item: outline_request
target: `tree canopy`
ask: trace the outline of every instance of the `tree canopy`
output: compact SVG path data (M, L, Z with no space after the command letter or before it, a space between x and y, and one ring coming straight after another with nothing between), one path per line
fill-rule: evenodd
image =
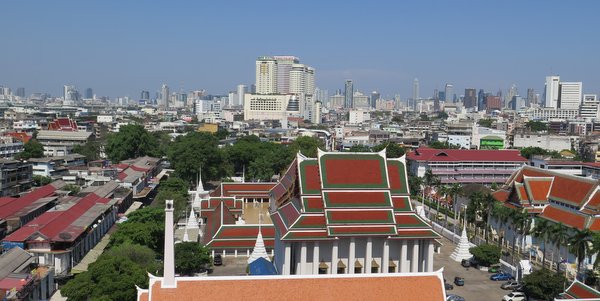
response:
M489 128L491 128L494 121L492 119L488 118L484 119L479 119L477 123L478 123L478 125Z
M485 266L489 266L498 263L500 259L501 254L501 250L499 246L488 244L483 244L478 246L470 248L469 250L471 254L472 254L479 264Z
M527 122L526 127L527 128L533 132L537 132L546 131L548 130L548 127L546 123L540 121L532 120Z
M566 284L566 279L562 273L555 273L545 269L535 271L528 275L524 276L522 281L524 285L523 289L527 296L540 300L553 300L563 291Z
M163 208L150 207L146 207L138 210L129 215L127 221L118 225L117 231L110 236L109 247L114 247L128 243L146 246L158 254L162 254L164 242L164 213Z
M201 168L203 180L220 180L220 178L228 173L228 169L223 154L218 147L219 140L214 135L203 132L189 132L188 134L177 137L174 142L170 145L167 155L171 165L175 170L176 175L187 182L191 182L195 181L198 172Z
M202 271L207 265L212 262L209 249L195 242L182 242L175 245L175 268L176 272L182 275L191 276Z
M430 149L431 148L438 149L458 149L461 147L458 145L450 144L447 142L434 141L429 144Z
M135 124L137 125L126 125L120 127L119 132L115 133L109 134L107 138L107 144L105 148L105 151L109 159L114 162L118 162L123 160L135 158L147 155L156 156L158 152L158 142L156 138L145 130L143 126Z
M315 158L317 157L317 149L324 147L323 142L319 138L306 136L302 136L297 138L290 146L290 148L294 154L300 151L304 155L308 157Z
M372 147L372 151L374 152L378 152L384 149L385 147L386 151L386 157L389 158L397 158L403 156L405 153L405 148L396 143L389 141L391 142L385 142L378 145Z
M19 159L23 159L26 160L32 158L40 158L44 156L43 150L43 145L36 140L34 139L30 139L24 146L24 150L17 156L15 156Z

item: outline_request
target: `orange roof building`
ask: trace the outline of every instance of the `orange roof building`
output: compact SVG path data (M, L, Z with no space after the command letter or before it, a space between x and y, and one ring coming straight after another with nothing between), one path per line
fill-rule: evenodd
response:
M280 274L334 274L416 272L433 272L433 256L435 241L439 236L414 211L411 205L404 157L395 159L387 159L384 151L377 153L339 153L319 151L317 159L304 157L300 153L270 193L270 210L275 229L275 266Z

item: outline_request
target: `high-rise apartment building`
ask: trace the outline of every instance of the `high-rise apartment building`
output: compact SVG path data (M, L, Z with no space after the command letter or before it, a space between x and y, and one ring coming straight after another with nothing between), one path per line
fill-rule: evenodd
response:
M150 96L149 91L142 90L140 94L140 99L146 101L150 100Z
M67 101L75 101L79 100L79 93L73 85L64 85L63 88L63 99Z
M169 91L169 87L165 84L163 84L161 88L161 91L160 100L158 104L160 106L158 107L167 108L169 107L169 97L170 99Z
M580 108L580 114L582 118L600 118L600 103L598 100L597 95L593 94L584 94L583 97L583 101Z
M534 104L537 104L537 101L535 96L535 92L533 88L528 88L527 91L527 106L530 106Z
M559 91L560 77L558 76L547 76L546 78L544 94L544 106L551 108L558 108Z
M277 82L278 76L277 61L272 57L265 56L259 57L256 61L256 94L277 94Z
M453 89L453 85L447 83L445 86L444 94L445 96L444 101L447 103L449 103L453 101L453 96L454 94Z
M19 87L16 89L16 93L15 95L19 97L25 97L25 88L23 87Z
M581 104L582 94L582 82L560 82L559 87L559 93L558 108L563 109L579 109Z
M412 106L413 111L416 111L417 102L419 99L419 82L418 78L415 78L413 82L413 108Z
M289 72L288 76L289 86L288 92L285 93L277 91L281 94L285 94L289 93L296 94L301 94L310 95L314 94L315 88L315 79L314 75L315 71L314 68L301 64L294 64Z
M243 106L244 102L245 93L247 93L247 87L244 85L238 85L237 88L237 99L235 99L234 103L231 104L234 106Z
M299 59L294 56L274 56L273 58L276 62L277 65L276 70L277 74L276 78L277 82L276 83L276 87L277 93L282 94L293 93L295 92L290 92L290 79L291 81L290 73L292 70L294 64L299 64Z
M463 99L464 107L468 109L472 108L476 108L478 107L477 100L477 93L476 89L472 88L468 88L466 89L465 90L465 94Z
M85 91L85 99L92 99L93 97L93 92L92 88L87 88Z
M379 95L381 94L376 91L374 91L371 93L370 100L370 104L371 108L375 108L377 100L379 100L381 96Z
M485 110L485 93L483 89L480 89L478 93L477 102L477 109L478 111L482 111Z
M353 108L353 103L354 105L353 98L353 92L354 94L353 85L353 81L351 80L347 80L345 81L344 100L344 108Z

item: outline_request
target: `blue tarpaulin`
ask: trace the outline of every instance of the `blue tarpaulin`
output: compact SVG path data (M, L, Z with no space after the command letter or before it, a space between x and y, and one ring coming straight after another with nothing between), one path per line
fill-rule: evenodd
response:
M249 271L250 275L276 275L277 273L273 263L261 257L250 263L249 267Z

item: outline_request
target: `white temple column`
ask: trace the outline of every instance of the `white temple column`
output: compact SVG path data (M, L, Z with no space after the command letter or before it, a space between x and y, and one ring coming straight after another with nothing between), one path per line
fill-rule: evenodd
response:
M338 241L337 239L333 241L332 246L332 257L331 255L332 260L331 265L331 269L330 273L333 274L337 274L338 260Z
M432 272L433 270L433 264L434 248L434 244L432 240L430 240L427 246L427 268L426 272Z
M300 262L300 267L299 271L301 275L303 275L307 274L306 271L307 250L307 245L305 240L301 243Z
M285 275L290 275L291 268L290 270L291 264L291 247L289 242L286 242L285 245L285 259L284 261L282 274Z
M411 272L418 272L419 268L419 241L417 240L413 240L412 247L411 266Z
M403 273L411 272L410 271L409 267L408 254L408 241L406 240L401 240L401 253L399 261L399 271Z
M313 244L313 265L312 274L319 274L319 263L320 265L319 258L319 242L317 241L316 240Z
M381 263L382 268L381 272L384 273L388 273L389 269L389 243L387 238L385 238L383 244L383 252L382 265Z
M347 274L354 274L355 262L355 239L353 236L350 240L349 249L349 261Z
M426 241L422 240L421 240L419 244L419 253L421 258L420 260L420 264L419 271L421 272L425 272L427 265L428 249L427 247L428 245Z
M365 263L364 265L365 269L365 273L371 273L372 264L372 239L373 238L369 237L367 239L365 255Z

